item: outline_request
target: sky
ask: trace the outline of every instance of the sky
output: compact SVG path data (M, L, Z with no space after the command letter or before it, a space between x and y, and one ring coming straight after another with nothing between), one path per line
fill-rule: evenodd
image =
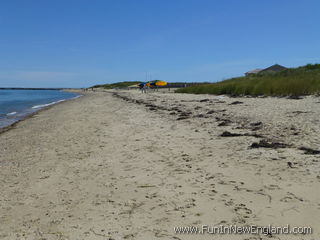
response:
M186 82L217 81L242 75L247 71L257 68L264 68L277 63L290 68L311 63L320 63L320 0L314 0L160 0L0 0L0 87L87 87L97 84L125 81L145 81L147 71L148 79L159 79L171 82L182 81Z

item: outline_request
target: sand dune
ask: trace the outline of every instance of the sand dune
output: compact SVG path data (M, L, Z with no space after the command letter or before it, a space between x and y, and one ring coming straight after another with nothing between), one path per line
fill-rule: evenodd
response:
M271 98L230 98L222 96L192 95L165 93L155 93L141 94L136 91L90 92L83 97L56 105L18 124L12 130L0 134L0 239L273 239L315 239L320 237L320 186L319 149L320 127L319 122L320 98L308 97L300 100ZM173 227L184 226L221 225L242 225L307 226L313 227L313 235L242 235L176 234Z

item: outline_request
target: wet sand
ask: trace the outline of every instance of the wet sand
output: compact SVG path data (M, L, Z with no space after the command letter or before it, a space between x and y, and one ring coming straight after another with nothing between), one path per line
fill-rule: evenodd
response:
M320 163L320 126L319 122L320 98L310 97L298 100L280 98L231 98L220 96L155 93L141 94L136 90L127 91L87 93L84 97L59 104L16 124L11 130L0 134L0 239L273 239L315 239L320 237ZM239 235L223 235L215 236L208 234L199 235L176 234L173 228L179 226L221 225L240 225L309 226L313 227L313 235Z

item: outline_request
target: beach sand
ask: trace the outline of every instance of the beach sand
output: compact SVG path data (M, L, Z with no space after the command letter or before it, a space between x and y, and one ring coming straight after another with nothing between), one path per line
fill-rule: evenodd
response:
M320 98L308 97L299 100L280 98L232 98L220 96L177 94L158 92L143 94L133 90L127 91L88 92L85 96L56 105L17 124L10 130L0 134L0 239L71 239L246 239L320 239L320 156L316 150L320 150ZM268 226L305 226L313 228L313 235L251 235L176 234L173 227L186 226L216 226L229 224L240 226L249 225Z

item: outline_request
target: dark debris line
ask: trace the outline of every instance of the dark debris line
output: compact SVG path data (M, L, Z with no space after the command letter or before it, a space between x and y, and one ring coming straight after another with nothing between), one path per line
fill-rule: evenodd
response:
M142 100L138 100L132 99L126 96L123 96L117 93L113 93L113 96L117 97L125 101L137 104L142 104L149 108L150 111L163 110L170 111L170 115L174 115L178 113L179 115L176 120L184 120L190 118L192 115L192 113L183 111L176 107L170 108L159 106L145 102ZM293 146L288 144L277 142L270 140L263 139L258 142L254 142L248 147L252 149L257 148L269 148L274 149L291 147ZM237 133L233 133L225 131L219 136L224 137L231 137L250 136L259 138L263 138L264 136L257 134L253 134L247 133L243 134ZM309 155L316 155L320 154L320 150L316 150L311 148L305 147L300 147L297 149L304 151L304 154ZM227 126L233 122L228 119L223 119L216 116L216 121L220 122L217 126ZM254 123L251 123L250 126L253 127L251 130L257 130L262 128L262 122L258 122ZM230 105L242 104L244 102L236 101L229 104ZM219 111L212 110L207 112L207 114L211 114L222 111ZM206 117L202 113L195 116L201 118ZM209 99L203 99L198 102L209 102Z

